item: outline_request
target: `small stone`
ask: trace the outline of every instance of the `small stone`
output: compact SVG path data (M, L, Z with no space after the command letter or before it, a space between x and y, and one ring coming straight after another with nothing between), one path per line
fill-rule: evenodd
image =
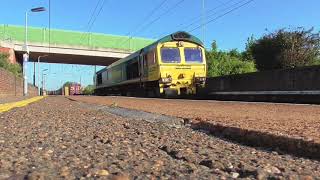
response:
M230 163L229 162L228 167L229 169L233 169L235 167Z
M228 179L224 176L221 176L220 178L221 180L225 180Z
M299 179L304 180L313 180L315 179L311 176L305 175L307 176L303 176Z
M299 179L297 175L289 175L288 180L295 180Z
M0 179L7 179L11 176L8 174L4 174L0 173Z
M127 175L120 175L113 177L112 180L130 180L129 176Z
M232 172L231 174L232 178L238 178L240 174L235 172Z
M281 174L281 171L276 167L269 165L265 167L264 170L265 171L272 174Z
M70 173L69 168L65 166L65 167L62 168L60 174L61 176L66 177L70 175Z
M153 168L155 170L161 170L159 169L163 166L164 162L160 160L157 160L154 165Z
M99 176L108 176L109 174L109 172L108 171L103 169L104 170L98 170L95 174Z
M112 107L117 107L119 105L115 102L114 102L109 106Z
M259 180L262 180L267 178L267 172L263 171L265 170L260 169L256 171L258 172L255 174L257 174L256 178Z
M213 168L213 164L212 160L203 160L198 164L201 165L205 166L209 168Z
M28 179L31 180L45 180L46 178L44 173L36 172L32 172L32 173L28 175ZM19 179L18 177L17 179Z

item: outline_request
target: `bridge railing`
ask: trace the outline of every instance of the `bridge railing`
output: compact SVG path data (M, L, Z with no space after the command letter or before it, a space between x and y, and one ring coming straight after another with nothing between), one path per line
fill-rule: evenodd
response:
M108 48L132 51L139 50L155 41L151 39L140 38L121 36L93 33L87 33L72 31L58 30L54 29L50 30L50 32L48 28L38 28L28 27L28 41L31 42L45 44L49 44L49 38L50 40L50 45L54 46L61 45L75 46L79 47L83 47L91 49L104 48ZM14 42L12 41L24 42L25 37L24 28L23 26L4 25L0 25L0 40Z

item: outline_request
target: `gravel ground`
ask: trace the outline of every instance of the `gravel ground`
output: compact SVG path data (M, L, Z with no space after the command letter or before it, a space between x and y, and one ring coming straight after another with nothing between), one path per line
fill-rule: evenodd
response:
M24 100L32 97L18 96L0 96L0 104L15 102Z
M111 105L115 104L120 107L128 108L169 115L177 117L186 118L201 121L211 122L215 124L219 124L230 127L235 127L243 129L264 132L282 136L286 136L305 140L320 143L320 123L319 119L320 115L320 105L295 105L285 104L263 103L224 102L220 101L190 100L159 99L143 98L113 97L90 97L81 96L70 98L80 101L97 104Z
M60 97L49 97L36 103L0 114L0 179L58 179L62 178L73 179L96 178L115 179L214 179L218 176L222 179L232 178L283 179L317 179L320 175L320 161L294 157L289 155L280 155L275 152L270 152L236 144L213 137L184 126L180 127L169 126L164 122L150 122L142 120L121 117L107 112L102 109L96 110L96 106L83 104Z

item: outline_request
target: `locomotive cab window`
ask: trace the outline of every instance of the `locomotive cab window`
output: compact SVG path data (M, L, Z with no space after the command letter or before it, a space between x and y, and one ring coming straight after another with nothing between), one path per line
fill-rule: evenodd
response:
M186 48L184 49L185 57L186 62L193 63L202 63L203 61L203 57L201 49L197 48Z
M161 48L161 56L162 62L167 63L180 63L181 61L180 52L178 48Z
M98 74L97 75L97 84L100 85L102 84L102 73Z

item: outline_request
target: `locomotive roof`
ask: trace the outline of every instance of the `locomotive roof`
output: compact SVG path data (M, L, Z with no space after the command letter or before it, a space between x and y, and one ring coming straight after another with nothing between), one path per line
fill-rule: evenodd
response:
M112 67L127 61L135 57L140 56L138 55L142 52L147 52L154 47L161 43L169 42L174 41L185 41L190 42L203 46L203 44L200 39L184 31L178 31L178 32L168 35L162 38L147 46L126 57L117 61L113 63L109 66L107 67ZM103 71L102 69L101 72Z
M154 43L152 44L157 44L166 42L175 41L186 41L198 44L198 45L203 46L203 42L202 44L201 40L194 36L186 32L182 31L178 31L178 32L168 35L160 39ZM148 47L147 45L146 49ZM152 46L151 44L150 46Z

